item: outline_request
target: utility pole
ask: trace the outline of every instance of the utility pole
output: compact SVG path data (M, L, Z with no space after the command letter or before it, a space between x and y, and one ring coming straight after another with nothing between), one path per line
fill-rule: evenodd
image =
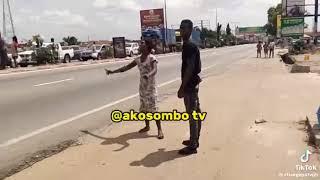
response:
M203 26L204 28L203 24L203 20L201 20L201 31L203 31Z
M216 30L218 27L218 9L216 7Z
M2 24L3 22L3 38L7 40L9 39L9 36L13 37L14 35L15 37L15 31L14 26L12 13L11 11L10 0L2 0L2 6L3 14L2 12L3 19ZM10 26L9 26L11 29L9 32L7 28L7 23L10 23ZM10 33L12 34L9 35L9 33Z
M7 0L8 9L11 23L12 32L15 37L15 32L13 20L12 16L10 3L9 0Z
M3 7L3 38L7 37L6 36L6 24L5 9L5 0L3 0L3 5L2 3Z

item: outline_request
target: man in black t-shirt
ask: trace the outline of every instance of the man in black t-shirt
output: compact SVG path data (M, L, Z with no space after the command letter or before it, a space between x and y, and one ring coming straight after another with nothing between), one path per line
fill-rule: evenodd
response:
M181 86L178 92L178 98L184 98L184 103L186 108L186 112L189 113L190 117L189 123L190 125L190 140L183 141L183 145L187 146L179 151L179 154L188 155L197 153L197 149L199 146L199 139L201 127L201 121L192 119L192 112L197 111L195 112L200 112L200 106L198 94L199 90L199 85L201 81L199 74L201 71L201 65L200 52L198 48L194 43L190 42L190 37L193 30L193 25L192 21L188 20L183 20L180 27L181 35L183 39L182 64L181 74L182 82Z

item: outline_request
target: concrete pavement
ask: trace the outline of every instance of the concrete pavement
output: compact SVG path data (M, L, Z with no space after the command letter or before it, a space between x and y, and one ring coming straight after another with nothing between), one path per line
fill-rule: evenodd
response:
M105 67L113 69L127 63L122 62L67 68L61 68L52 70L0 76L0 108L1 120L0 133L0 171L6 171L10 166L18 163L26 157L33 153L66 140L75 139L81 135L80 130L84 129L95 130L111 124L108 118L110 113L115 107L122 109L137 108L139 104L136 96L139 79L137 70L133 70L127 73L108 77L105 76L103 68ZM252 45L240 46L209 50L202 53L203 65L205 70L204 76L208 75L221 74L227 70L228 66L242 58L251 54ZM179 83L181 56L173 53L172 55L159 57L159 66L158 83L161 88L159 89L162 97L175 92Z
M156 180L175 179L257 180L297 179L292 177L282 177L286 175L299 175L307 173L319 176L319 154L313 152L308 163L301 163L300 158L307 148L312 150L304 141L306 133L298 122L307 116L314 117L319 104L318 103L320 86L318 76L309 74L289 74L283 64L280 63L278 58L272 59L258 59L249 57L240 59L227 66L223 72L210 71L206 73L207 77L201 86L200 98L202 110L208 112L208 116L203 125L200 148L198 154L186 157L178 156L177 151L182 147L181 142L188 138L188 122L169 122L163 123L165 139L160 141L156 139L155 123L152 123L152 131L148 134L143 135L135 133L143 126L143 123L132 122L116 124L101 132L93 132L89 135L80 139L83 145L71 148L59 154L45 160L7 179L12 180L49 180L68 179L72 180L103 179L152 179ZM182 102L175 97L175 85L171 85L167 88L167 96L160 105L160 111L169 111L173 109L184 110ZM314 165L318 171L310 171L298 170L301 165ZM256 119L264 119L268 122L261 124L255 124ZM318 177L304 177L299 179L317 179ZM129 108L116 107L124 110Z

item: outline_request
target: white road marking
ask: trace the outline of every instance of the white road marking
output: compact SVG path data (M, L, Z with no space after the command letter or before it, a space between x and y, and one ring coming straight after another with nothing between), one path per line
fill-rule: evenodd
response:
M21 136L16 138L14 138L0 144L0 148L8 147L9 146L13 145L30 138L35 136L53 129L64 125L80 119L89 115L96 113L105 109L113 106L131 99L138 97L140 95L137 93L132 95L121 99L110 103L105 105L86 112L70 118L56 123L39 129L27 134ZM159 88L163 87L180 80L181 79L177 77L172 80L165 82L157 86ZM202 69L205 70L206 70L215 66L217 65L212 65Z
M48 85L56 84L68 81L72 81L75 79L71 78L69 79L67 79L56 81L45 83L34 85L34 87L38 87Z

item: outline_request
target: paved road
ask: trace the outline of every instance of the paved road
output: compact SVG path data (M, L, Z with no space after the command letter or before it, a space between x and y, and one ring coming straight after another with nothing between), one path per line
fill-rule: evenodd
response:
M105 65L95 65L70 69L70 68L51 71L46 71L12 75L8 76L0 76L0 112L1 116L0 121L0 169L7 165L2 162L10 160L12 162L17 161L22 158L28 153L36 151L47 146L67 139L74 138L79 136L79 130L86 128L91 129L95 129L110 124L109 115L105 114L111 112L112 108L129 108L138 106L138 102L135 97L138 88L139 76L137 69L131 71L126 73L114 75L106 77L103 68L113 69L126 63L124 61L119 63L112 63ZM203 75L209 74L219 74L224 72L228 66L242 58L254 55L254 45L243 45L245 46L230 47L218 49L207 50L202 52L202 60L204 71ZM173 85L178 86L179 80L181 58L179 54L175 55L164 56L159 58L159 64L158 83L162 88L160 92L162 94L168 93L168 88Z

